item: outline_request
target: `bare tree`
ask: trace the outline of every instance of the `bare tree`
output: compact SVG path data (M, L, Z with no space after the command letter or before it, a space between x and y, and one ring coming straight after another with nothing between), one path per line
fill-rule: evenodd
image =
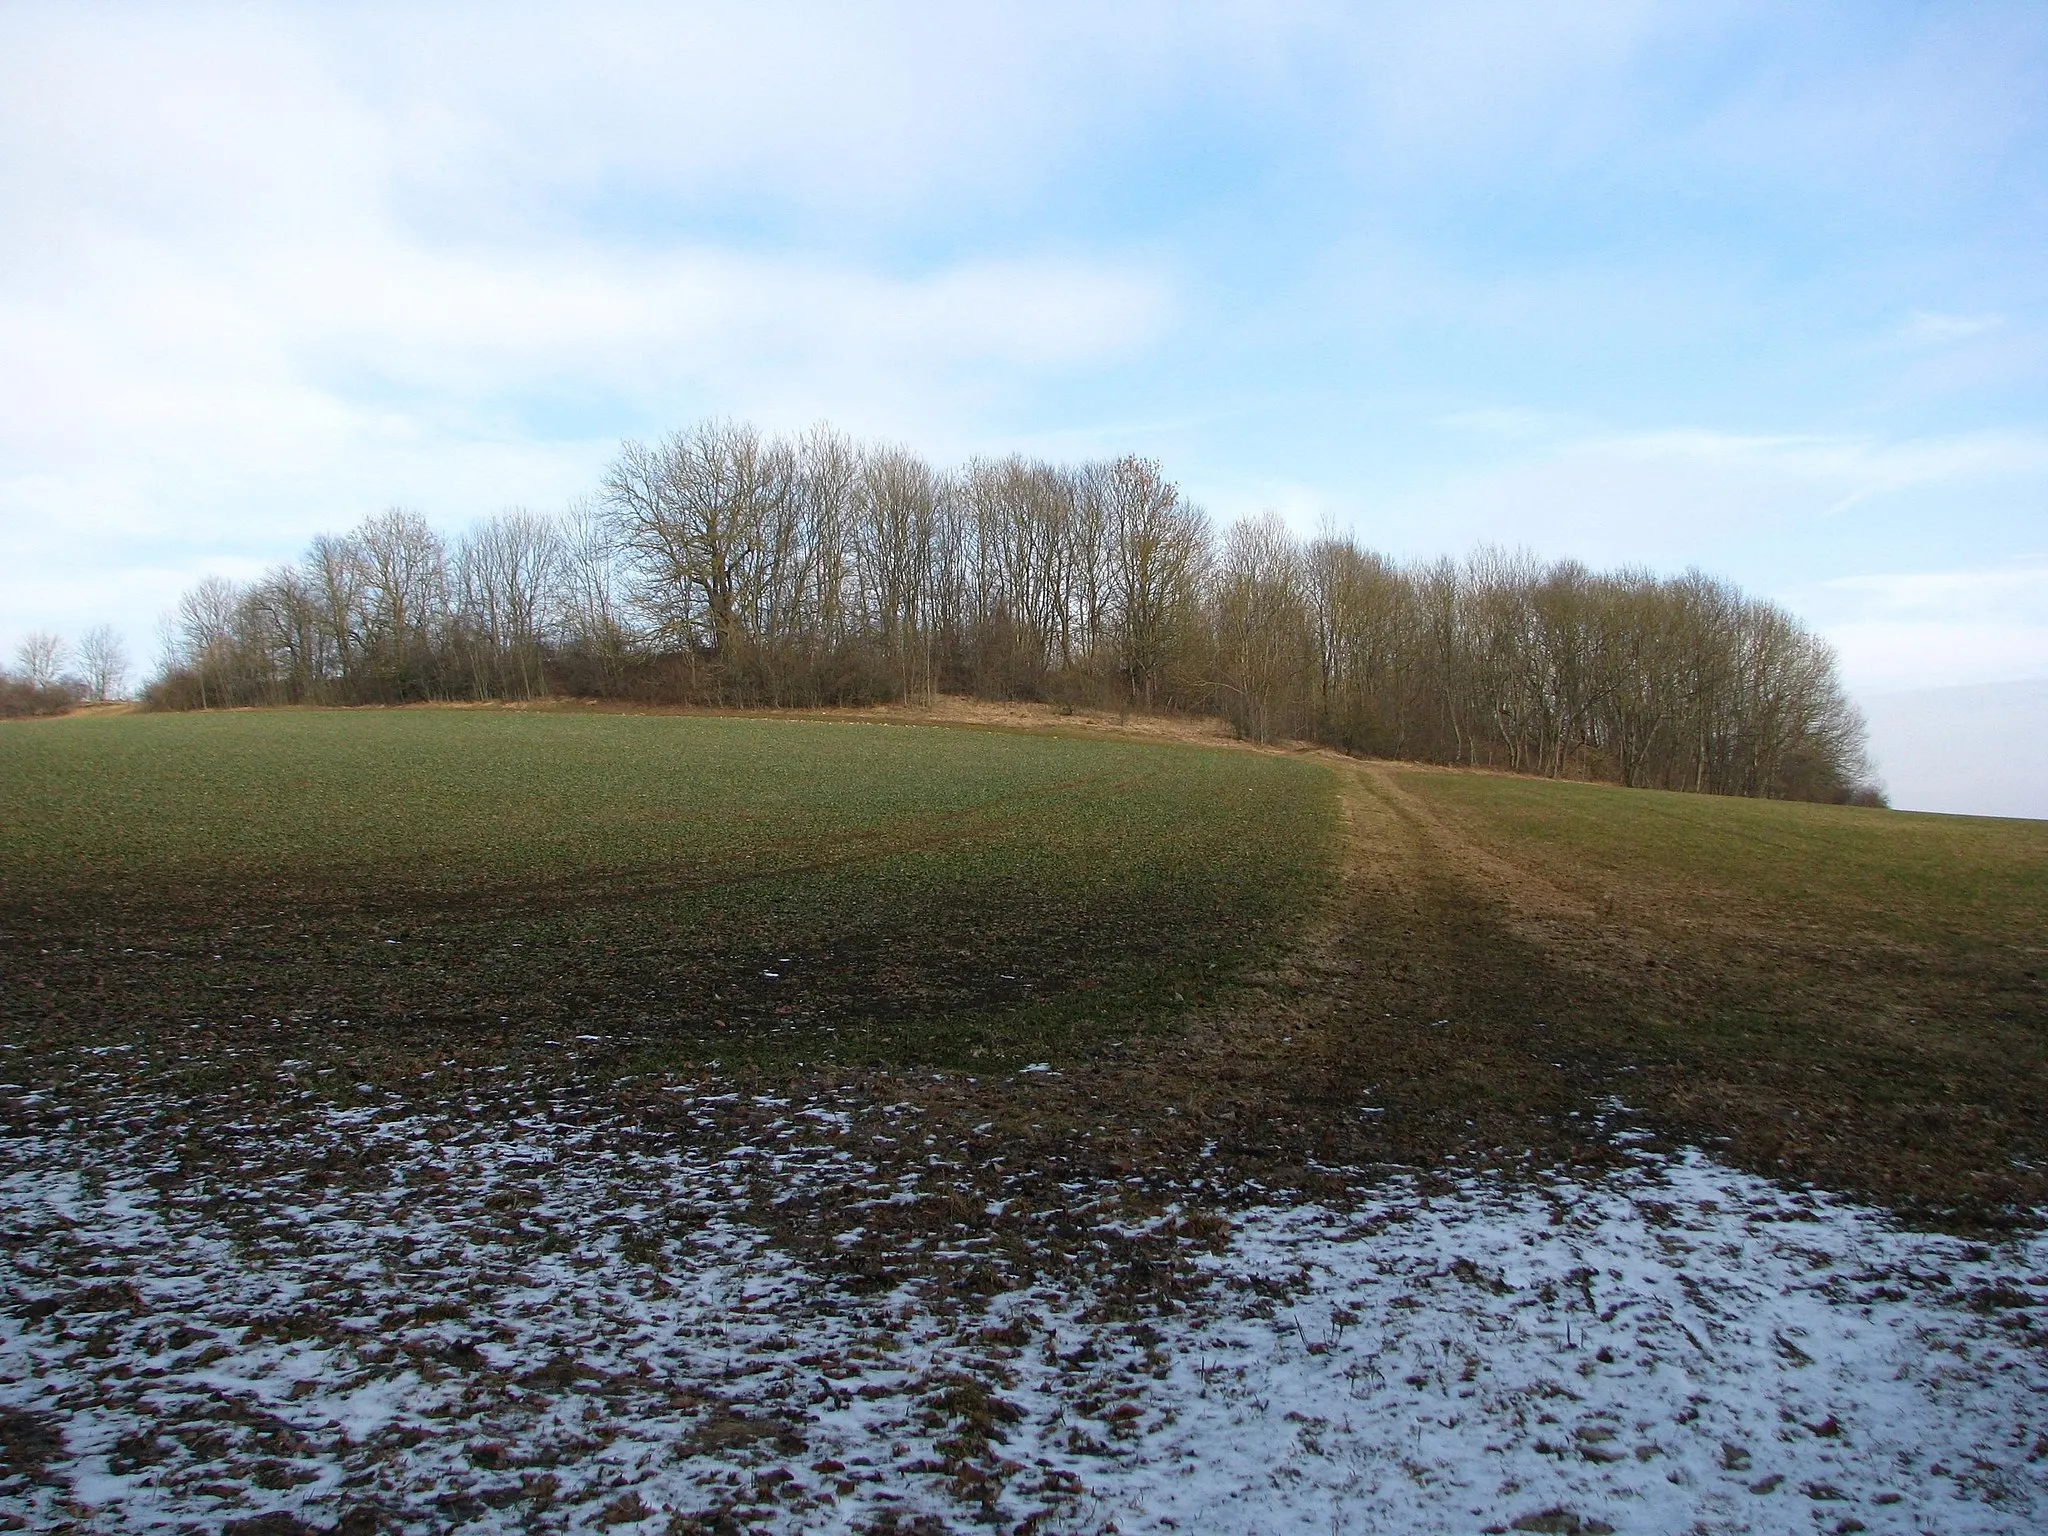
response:
M889 664L897 695L907 702L914 696L929 697L934 684L931 667L933 586L940 549L941 484L928 464L902 448L879 448L865 455L855 491L854 559L861 602Z
M1222 713L1244 735L1260 742L1292 734L1302 726L1313 667L1305 576L1300 551L1277 515L1239 521L1227 533L1218 572L1214 602L1217 637L1216 685L1222 695Z
M1416 695L1422 675L1416 652L1419 623L1414 582L1385 558L1363 549L1346 536L1331 532L1313 541L1306 553L1317 657L1319 735L1350 750L1397 756L1412 751L1411 724L1419 712Z
M46 631L35 631L27 635L16 648L16 661L22 675L31 687L39 690L53 687L58 681L69 659L68 647L59 635Z
M1039 694L1049 671L1070 665L1073 659L1072 532L1076 502L1074 481L1057 466L1014 458L971 464L963 477L962 491L972 523L977 649L984 684L1002 696Z
M1103 623L1113 640L1116 667L1129 697L1149 710L1174 656L1195 628L1211 553L1207 517L1181 499L1178 489L1164 479L1157 462L1131 456L1096 468L1088 477L1091 500L1101 507L1104 557Z
M345 536L316 536L302 565L312 594L322 639L322 663L315 676L336 682L347 697L367 672L371 640L370 618L365 605L368 577L366 561L355 540Z
M604 693L622 688L633 641L622 567L622 553L612 520L593 503L583 502L572 505L560 524L560 557L555 595L556 626L572 661L581 663L587 684Z
M477 696L533 698L545 691L544 648L552 598L559 589L564 550L554 523L520 508L477 523L457 544L454 562L454 596L459 645L467 652L471 689Z
M862 637L849 604L859 489L865 458L862 446L822 423L806 434L797 447L797 493L800 505L798 536L805 546L806 556L795 568L804 574L805 584L788 603L793 626L807 631L813 644L829 654Z
M445 547L420 514L406 509L394 508L365 520L352 539L360 569L365 641L371 668L384 697L393 701L431 696L435 680L433 670L435 629L444 612L446 593Z
M768 539L793 490L795 463L788 446L765 439L751 426L710 420L666 439L653 450L633 441L624 445L605 478L602 495L633 573L633 595L661 635L712 660L727 659L747 648L763 585Z
M109 624L99 624L87 630L81 638L78 654L90 696L101 703L119 695L129 673L129 658L121 637Z
M230 580L209 574L181 597L174 618L174 632L182 664L196 677L201 709L229 703L229 681L234 659L236 621L241 598Z
M330 665L331 653L320 590L316 585L317 569L309 567L279 566L245 592L240 611L243 643L255 653L250 659L262 677L250 679L273 702L300 703L312 701L321 694Z
M746 683L771 705L792 701L790 695L815 697L822 663L845 641L843 605L847 574L847 540L860 454L854 445L830 427L819 425L793 442L769 441L762 457L754 578L747 591L743 625L748 644Z

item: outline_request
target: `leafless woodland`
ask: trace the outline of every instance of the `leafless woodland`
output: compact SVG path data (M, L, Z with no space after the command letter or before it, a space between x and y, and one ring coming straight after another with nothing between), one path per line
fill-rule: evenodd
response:
M1149 460L1133 457L1069 466L1010 456L943 472L903 447L856 442L828 427L782 438L743 424L711 420L653 443L624 443L592 497L560 515L510 509L446 541L416 512L392 508L246 585L209 577L185 594L167 627L167 661L147 698L167 708L596 696L654 702L797 707L919 700L940 692L1219 714L1250 739L1305 738L1361 753L1718 793L1827 799L1867 795L1862 721L1843 693L1828 646L1783 610L1702 573L1603 572L1487 549L1466 560L1402 566L1335 532L1302 541L1271 515L1218 530Z

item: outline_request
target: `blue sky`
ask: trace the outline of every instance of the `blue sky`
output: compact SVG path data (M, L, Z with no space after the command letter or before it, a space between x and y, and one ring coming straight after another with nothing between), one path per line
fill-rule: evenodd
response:
M716 412L792 427L823 417L954 461L977 452L1154 453L1220 521L1274 507L1305 531L1332 522L1399 556L1457 555L1486 540L1601 564L1702 565L1783 602L1833 638L1860 693L2048 676L2048 7L1863 4L648 6L0 6L0 647L30 629L117 621L147 655L156 616L201 571L246 575L387 504L413 505L446 528L512 503L550 508L590 489L617 442Z

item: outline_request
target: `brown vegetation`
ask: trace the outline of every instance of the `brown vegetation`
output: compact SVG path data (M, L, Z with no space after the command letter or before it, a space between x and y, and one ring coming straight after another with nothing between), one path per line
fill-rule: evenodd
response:
M1381 768L1377 779L1439 863L1495 905L1506 928L1564 978L1594 1039L1627 1067L1616 1093L1681 1135L1715 1144L1749 1167L1858 1192L1925 1219L1995 1226L2048 1204L2043 1108L2048 1099L2048 993L2041 936L2048 913L2048 827L1943 816L1876 817L1836 808L1726 806L1704 819L1680 799L1617 797L1598 786L1558 787L1533 804L1516 787L1434 770Z
M0 674L0 718L10 718L60 715L79 703L80 696L77 690L59 683L39 687L25 680Z

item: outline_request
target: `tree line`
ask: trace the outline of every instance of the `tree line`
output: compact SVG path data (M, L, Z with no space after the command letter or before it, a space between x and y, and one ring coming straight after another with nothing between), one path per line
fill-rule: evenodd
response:
M145 695L158 708L536 698L564 694L717 705L809 706L928 700L934 693L1219 714L1248 739L1306 738L1352 752L1706 792L1816 799L1869 797L1862 721L1842 690L1830 649L1783 610L1697 572L1674 578L1484 551L1469 559L1402 566L1337 532L1300 540L1271 515L1218 530L1150 460L1132 457L1066 466L1011 456L943 472L903 447L856 442L828 428L779 437L736 422L708 421L654 443L625 442L592 497L560 516L508 510L444 541L417 512L387 510L250 583L208 578L185 594L167 625L166 664Z
M55 632L43 631L30 632L16 647L13 669L0 669L0 717L58 714L84 702L106 702L121 695L131 669L124 644L111 625L101 624L88 629L74 648Z

